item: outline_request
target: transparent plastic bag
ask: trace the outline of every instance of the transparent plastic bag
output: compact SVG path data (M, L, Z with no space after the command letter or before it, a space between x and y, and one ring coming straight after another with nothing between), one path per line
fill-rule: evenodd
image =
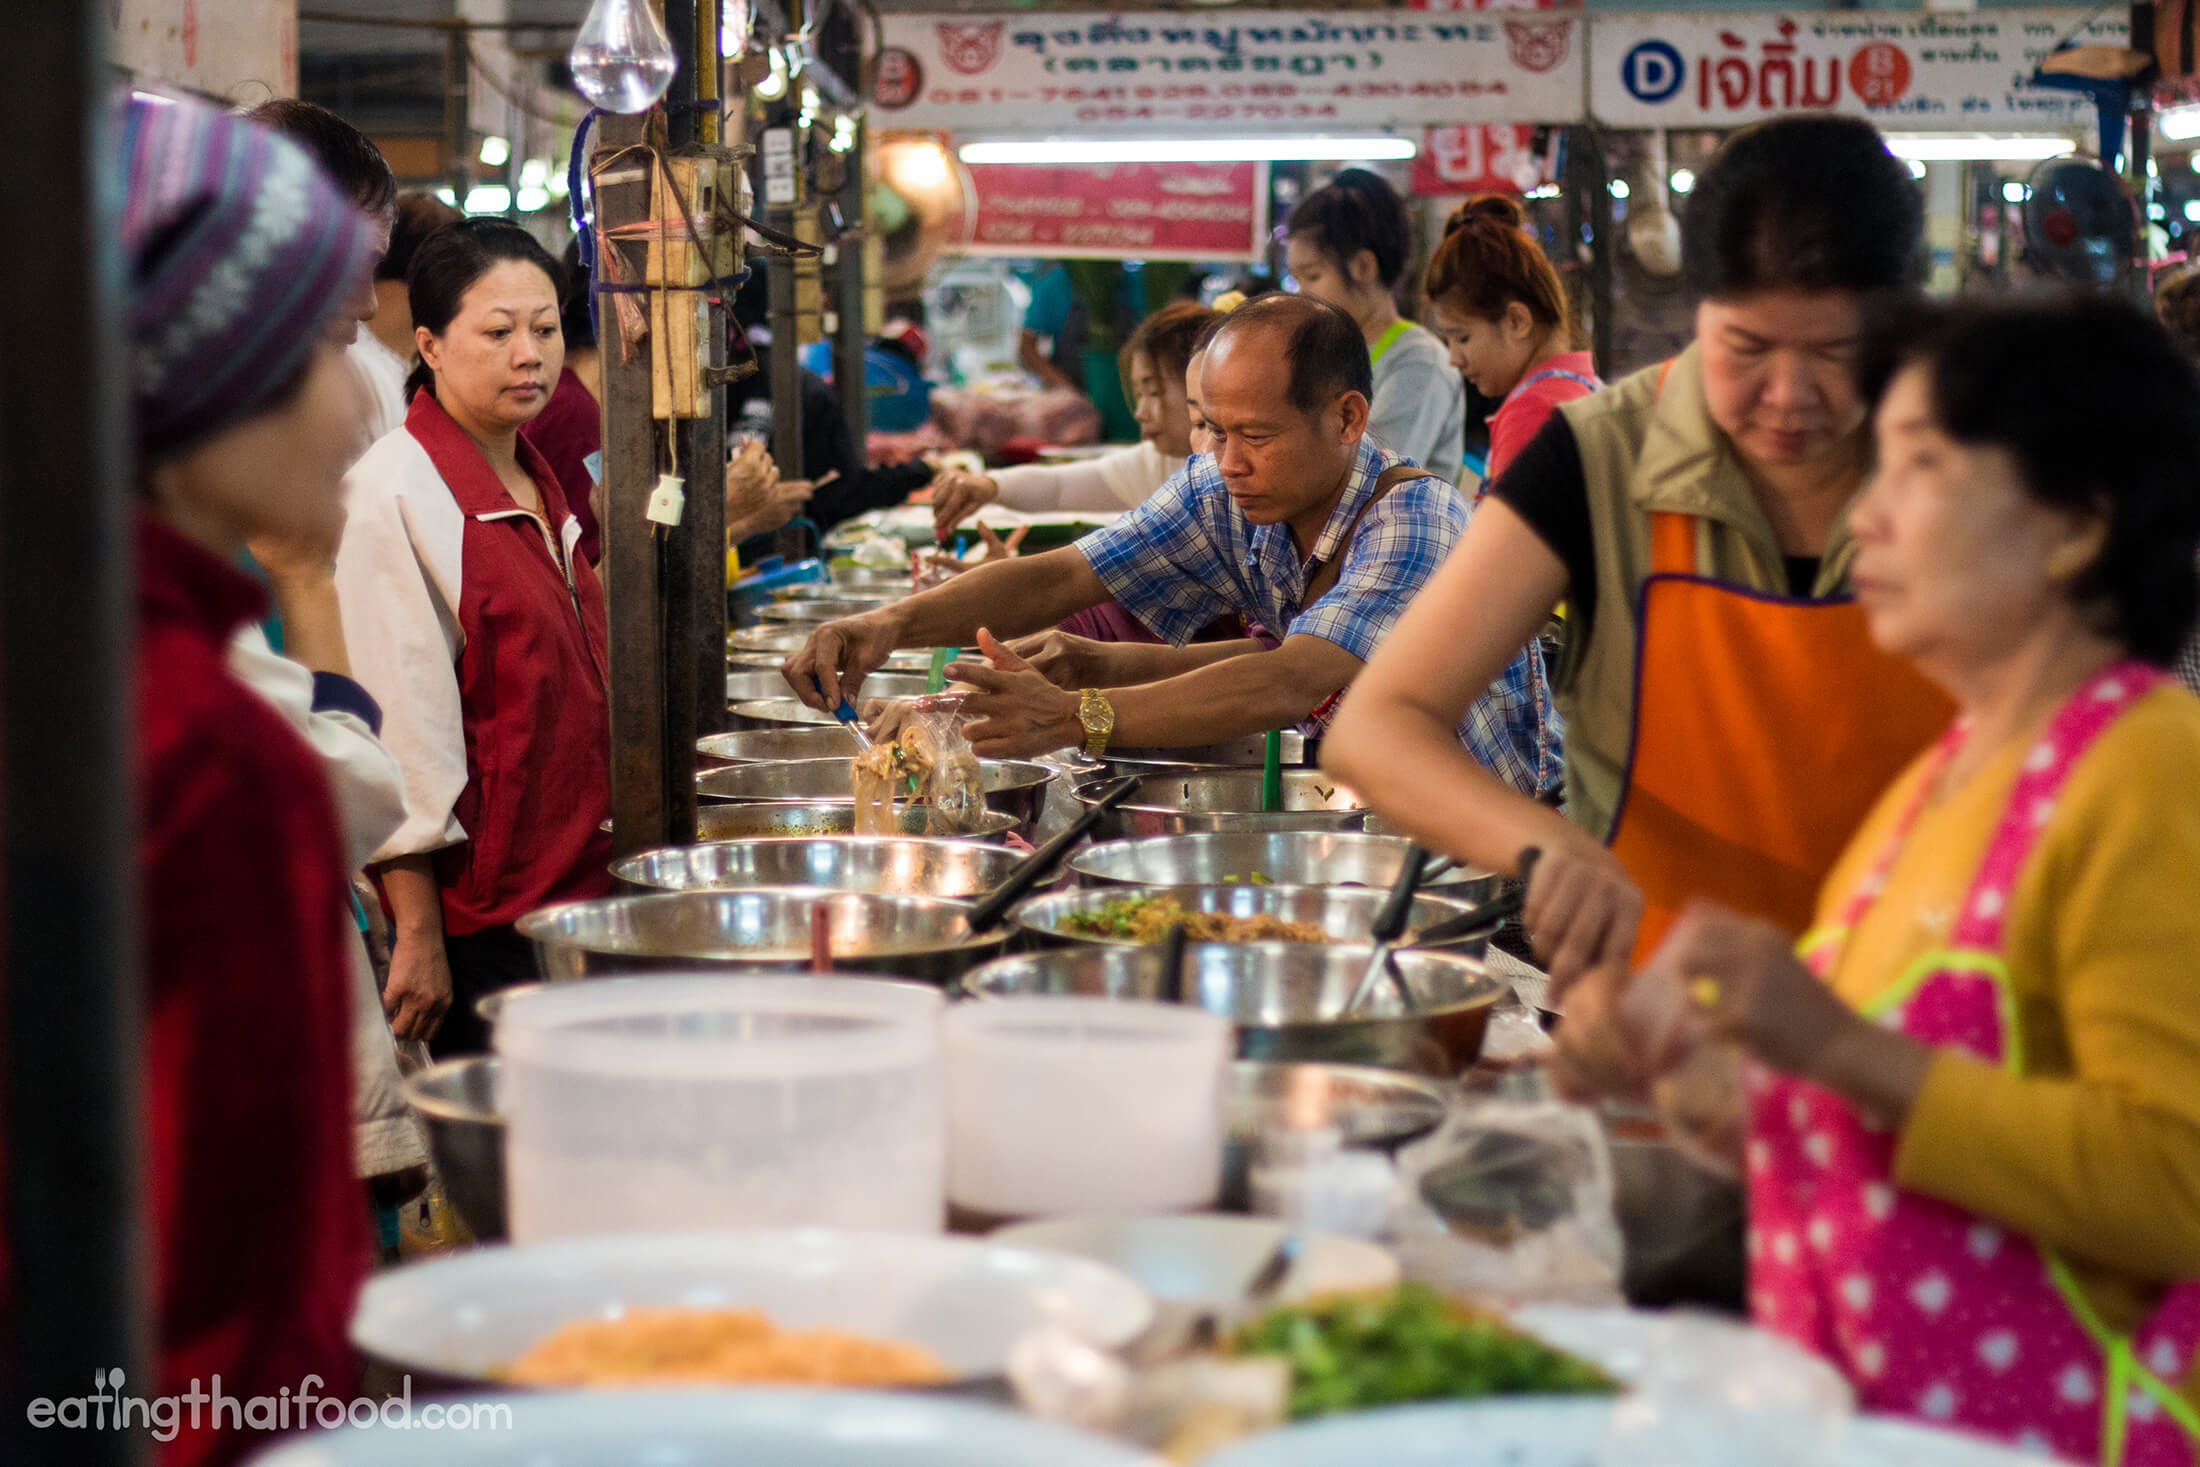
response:
M1469 1098L1436 1133L1401 1153L1399 1203L1391 1223L1392 1245L1409 1277L1451 1294L1499 1304L1553 1301L1606 1305L1619 1302L1621 1242L1613 1210L1613 1180L1606 1140L1592 1112L1551 1098L1538 1072L1509 1075L1498 1095Z
M890 769L885 794L929 809L927 831L946 834L969 834L981 827L987 810L980 763L962 729L962 695L951 694L894 700L865 708L866 722L875 747L859 764L875 759ZM859 791L858 805L865 803Z

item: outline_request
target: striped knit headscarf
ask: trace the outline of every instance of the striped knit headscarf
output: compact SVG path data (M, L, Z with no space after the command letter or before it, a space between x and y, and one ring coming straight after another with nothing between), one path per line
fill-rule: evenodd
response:
M151 102L134 98L124 108L121 132L125 197L122 232L130 278L128 321L139 450L147 461L187 449L269 406L296 383L331 314L370 266L372 243L366 221L297 145L249 122L193 101Z

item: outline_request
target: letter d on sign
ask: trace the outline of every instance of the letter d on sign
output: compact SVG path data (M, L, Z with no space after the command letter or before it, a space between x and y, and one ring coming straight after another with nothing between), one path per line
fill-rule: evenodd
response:
M1621 80L1626 89L1637 101L1647 104L1662 103L1677 94L1685 82L1685 71L1680 53L1670 44L1661 40L1650 40L1639 43L1621 61Z

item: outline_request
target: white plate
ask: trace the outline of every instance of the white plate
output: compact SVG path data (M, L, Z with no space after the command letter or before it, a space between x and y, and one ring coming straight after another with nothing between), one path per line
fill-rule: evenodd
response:
M745 1390L737 1391L507 1395L485 1405L510 1409L508 1428L486 1423L469 1430L347 1430L293 1439L254 1459L254 1467L1115 1467L1160 1467L1153 1459L1122 1445L997 1408L935 1397L867 1393Z
M474 1380L508 1363L560 1325L641 1305L760 1309L783 1328L826 1327L917 1344L936 1354L959 1379L998 1377L1016 1337L1039 1324L1060 1323L1102 1349L1122 1346L1151 1324L1153 1303L1129 1277L1089 1261L958 1237L808 1231L593 1237L478 1250L380 1273L367 1284L351 1324L351 1339L359 1349L403 1369Z
M1513 1401L1405 1406L1327 1418L1254 1437L1203 1461L1202 1467L1343 1467L1377 1463L1382 1467L1598 1467L1598 1446L1613 1407L1609 1401L1527 1398ZM1896 1421L1858 1418L1840 1436L1827 1467L2008 1467L2038 1461L2001 1447ZM1731 1450L1713 1450L1686 1463L1686 1467L1788 1467L1794 1456L1769 1457L1736 1442ZM1808 1428L1799 1420L1779 1435L1798 1440ZM1761 1433L1774 1424L1760 1416L1754 1423ZM1683 1467L1660 1455L1658 1467Z
M991 1235L995 1242L1080 1256L1121 1270L1158 1300L1206 1307L1231 1303L1280 1242L1286 1230L1278 1223L1262 1218L1215 1215L1180 1215L1125 1219L1089 1218L1053 1219L1010 1226ZM1400 1280L1399 1263L1389 1252L1372 1244L1332 1235L1314 1235L1308 1241L1286 1277L1277 1299L1285 1303L1324 1293L1389 1289Z

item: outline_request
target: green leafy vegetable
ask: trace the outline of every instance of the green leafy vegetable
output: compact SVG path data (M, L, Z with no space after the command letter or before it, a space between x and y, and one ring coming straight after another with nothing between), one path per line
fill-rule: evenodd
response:
M1420 1400L1535 1394L1610 1393L1616 1384L1591 1365L1521 1333L1498 1320L1467 1313L1423 1285L1408 1284L1387 1295L1349 1295L1272 1313L1241 1330L1231 1345L1235 1353L1284 1355L1292 1369L1291 1416L1301 1418Z

